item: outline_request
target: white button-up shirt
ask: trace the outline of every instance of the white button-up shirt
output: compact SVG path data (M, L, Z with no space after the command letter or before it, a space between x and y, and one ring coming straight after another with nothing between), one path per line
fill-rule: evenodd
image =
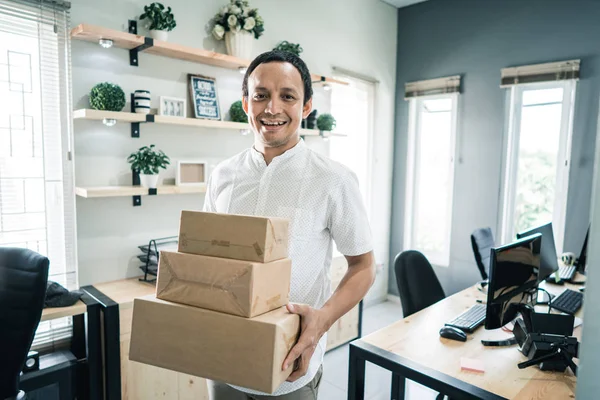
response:
M331 295L330 267L332 258L332 240L342 254L352 256L367 253L373 249L370 229L355 174L348 168L306 147L302 139L296 146L277 157L267 166L262 154L252 148L218 164L209 178L203 211L262 216L282 217L290 220L289 257L292 261L292 268L290 302L307 304L315 308L321 308ZM308 384L314 377L323 361L326 344L326 334L321 339L313 355L306 375L293 382L284 382L272 395L283 395L294 391ZM250 394L265 394L248 389L235 387Z

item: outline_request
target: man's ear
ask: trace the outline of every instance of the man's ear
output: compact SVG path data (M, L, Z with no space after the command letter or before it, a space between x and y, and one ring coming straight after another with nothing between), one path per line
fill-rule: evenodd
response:
M306 103L303 107L303 119L306 119L312 110L312 96Z
M248 113L248 101L246 96L243 96L242 99L242 103L243 109L247 115Z

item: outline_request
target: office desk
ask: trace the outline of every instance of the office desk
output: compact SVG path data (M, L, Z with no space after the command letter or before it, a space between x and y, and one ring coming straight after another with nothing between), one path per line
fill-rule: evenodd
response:
M100 304L92 297L85 293L77 303L69 307L45 308L42 313L41 321L47 321L63 317L73 317L73 335L71 341L70 351L59 351L40 356L40 370L21 374L20 381L21 389L28 393L58 382L60 398L70 400L74 398L98 400L103 399L102 364L102 359L100 329Z
M476 299L486 300L487 296L474 286L464 290L406 318L350 344L348 400L363 400L364 394L365 361L369 361L392 372L391 399L404 399L405 378L415 381L456 399L563 399L574 398L576 378L568 368L565 373L540 371L536 365L521 370L517 368L517 363L528 360L515 345L507 347L484 347L480 341L508 338L513 335L500 329L488 331L481 327L468 336L467 343L440 338L439 329L448 321L476 303ZM483 360L485 367L485 373L461 371L460 362L461 357ZM577 290L581 286L541 284L545 289L554 294L558 294L566 288ZM581 326L573 334L580 339ZM548 311L546 306L535 306L540 311ZM582 318L583 312L582 307L575 316ZM577 276L576 281L584 280Z
M129 360L129 348L134 298L155 294L155 285L151 283L141 282L136 278L104 283L87 286L81 289L92 294L101 304L103 316L102 320L104 327L103 332L105 348L104 359L106 400L125 399L129 400L176 399L181 399L185 398L203 400L208 400L208 393L205 379L136 362Z

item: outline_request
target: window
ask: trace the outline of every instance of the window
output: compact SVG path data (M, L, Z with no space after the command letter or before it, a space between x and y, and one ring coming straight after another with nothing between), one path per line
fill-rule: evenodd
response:
M347 166L356 174L368 217L370 218L370 205L371 143L374 126L374 109L375 83L345 75L337 75L333 78L349 82L348 86L336 85L331 95L331 112L336 118L336 131L342 132L346 136L332 136L330 140L329 153L331 158Z
M433 264L440 266L448 266L450 255L450 239L452 219L452 211L457 108L458 93L446 94L414 98L410 100L407 190L405 228L405 248L421 251Z
M57 1L50 3L0 0L0 246L29 248L50 258L49 280L55 281L70 289L77 288L73 167L70 155L71 144L70 57L68 49L69 21L68 12ZM71 319L59 319L40 323L33 347L39 348L70 336Z
M572 119L576 84L574 80L514 85L508 92L509 111L508 136L504 189L504 205L502 227L502 237L504 244L514 240L518 232L552 221L557 250L562 253L568 188L569 162Z

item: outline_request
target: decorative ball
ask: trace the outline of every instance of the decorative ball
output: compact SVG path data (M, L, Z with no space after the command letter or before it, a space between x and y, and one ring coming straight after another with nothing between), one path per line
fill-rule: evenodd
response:
M126 99L124 91L118 85L107 82L100 83L93 87L90 93L90 105L92 109L111 111L121 111L126 103Z
M235 102L231 105L229 112L231 120L235 122L247 123L248 122L248 118L244 110L243 111L242 101L240 100Z
M332 131L336 126L336 121L334 117L330 114L326 113L319 115L317 119L317 126L319 130L324 131Z

